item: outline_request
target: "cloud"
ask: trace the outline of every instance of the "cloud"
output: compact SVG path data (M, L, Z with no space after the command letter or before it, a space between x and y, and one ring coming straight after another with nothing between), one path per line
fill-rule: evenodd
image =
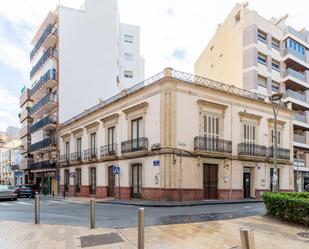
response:
M177 60L181 60L180 61L184 59L186 55L186 50L184 49L176 49L172 54L171 56Z

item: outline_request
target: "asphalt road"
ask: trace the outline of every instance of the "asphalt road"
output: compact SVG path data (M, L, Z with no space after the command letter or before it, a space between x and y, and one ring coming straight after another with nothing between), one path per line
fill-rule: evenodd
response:
M265 208L263 203L247 203L243 204L230 204L210 205L196 206L174 207L145 207L145 225L155 225L174 224L196 222L214 220L218 220L235 218L247 216L265 214ZM89 226L89 204L82 202L73 202L68 200L56 199L41 199L41 223L50 224L80 225L85 226ZM96 226L100 227L117 228L137 226L137 216L138 206L133 206L98 203L96 205ZM34 222L34 199L21 198L16 201L0 201L0 220L20 221L29 222Z

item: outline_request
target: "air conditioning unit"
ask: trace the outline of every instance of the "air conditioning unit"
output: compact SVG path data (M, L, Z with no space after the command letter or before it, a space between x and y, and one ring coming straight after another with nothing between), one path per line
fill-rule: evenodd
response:
M156 143L152 145L151 149L152 151L156 150L160 150L161 148L160 143Z

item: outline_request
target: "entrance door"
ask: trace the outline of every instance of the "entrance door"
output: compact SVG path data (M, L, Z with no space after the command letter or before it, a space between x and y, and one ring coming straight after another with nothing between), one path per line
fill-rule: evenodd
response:
M204 199L218 199L218 165L214 164L204 164L203 167L203 183L204 195Z
M136 165L132 165L132 197L135 198L141 198L141 194L142 180L142 165L140 164L134 164Z
M244 198L250 198L251 194L250 196L250 173L248 172L244 172L243 175L243 184L244 194Z
M90 194L96 194L96 168L90 168Z
M115 166L109 166L108 169L108 197L114 197L115 195L115 176L113 172L113 167Z

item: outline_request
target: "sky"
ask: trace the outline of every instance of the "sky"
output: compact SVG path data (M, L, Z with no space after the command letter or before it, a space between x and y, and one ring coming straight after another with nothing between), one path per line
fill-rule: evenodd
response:
M219 0L213 1L205 0L118 0L121 22L137 25L141 27L141 53L145 60L145 74L146 78L160 71L167 66L180 70L193 73L194 62L205 47L215 32L217 25L223 21L235 4L240 1L232 0ZM78 7L84 2L81 0L0 0L0 131L5 130L8 125L20 126L18 117L19 109L19 98L22 87L30 85L29 75L30 69L29 54L31 50L30 41L42 21L50 10L54 10L59 2L63 5L71 7ZM309 23L308 9L309 5L308 0L296 0L292 1L282 0L250 0L249 7L268 19L273 16L278 18L288 13L287 23L297 29L304 27Z

